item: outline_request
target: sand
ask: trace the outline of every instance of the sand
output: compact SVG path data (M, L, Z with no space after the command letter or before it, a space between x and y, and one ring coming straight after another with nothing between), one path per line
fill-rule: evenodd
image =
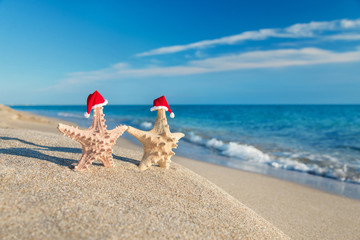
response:
M56 128L59 122L66 124L77 125L74 123L72 123L58 119L51 118L39 116L33 114L17 111L11 108L4 105L0 104L0 128L14 128L29 129L42 131L47 132L57 132Z
M0 222L4 219L3 206L12 206L23 212L24 218L12 217L14 234L24 234L34 229L42 236L61 238L68 235L86 238L94 238L117 239L126 232L136 238L147 236L143 239L159 238L202 239L234 239L251 236L255 239L270 239L277 238L286 239L282 232L294 239L360 239L360 201L338 196L293 183L269 177L175 156L170 172L154 166L143 174L138 174L136 165L141 156L141 148L123 138L119 139L115 149L115 168L111 170L95 164L88 172L78 173L69 170L68 166L76 163L80 156L80 145L62 136L56 131L54 119L45 118L49 123L18 120L9 122L7 112L0 109L0 126L8 129L0 129L0 137L6 135L14 139L0 140L0 170L0 181L4 175L16 177L11 187L1 182L0 209ZM46 202L41 211L33 214L26 212L27 205L37 206L36 201ZM21 186L28 186L29 192L16 185L21 179L26 182ZM5 157L12 164L11 168L3 167ZM129 205L131 209L142 205L142 211L130 212ZM40 130L44 132L23 131L18 128ZM98 221L93 227L93 219L101 219L105 225ZM75 219L71 226L67 225L71 218ZM113 224L107 221L113 218L117 219ZM116 206L121 213L111 210ZM0 234L5 227L0 223ZM28 175L32 175L34 180L29 181ZM38 144L36 146L21 140ZM39 170L34 173L33 168L46 170ZM223 229L217 232L212 229ZM17 153L9 152L9 148ZM15 210L7 210L13 214ZM105 182L114 187L106 186ZM153 222L159 223L154 227ZM29 185L34 181L36 185Z
M0 239L252 239L289 239L286 235L270 223L211 182L174 162L169 170L153 167L147 171L140 172L137 165L142 156L142 152L116 146L114 150L115 168L105 168L99 163L92 165L87 171L79 172L74 171L69 167L81 157L80 144L60 134L21 129L1 128L0 127Z
M285 235L274 226L206 179L175 163L167 170L154 166L148 171L140 172L137 165L142 153L115 146L114 152L115 168L106 168L99 164L92 166L88 171L76 172L68 168L82 155L78 145L69 139L56 134L25 130L0 129L1 141L1 150L0 177L1 181L0 216L1 239L22 239L27 237L41 239L122 239L151 239L229 239L254 238L285 239Z
M270 177L211 164L178 157L177 162L211 181L276 226L293 239L360 239L360 201L332 194L298 184Z

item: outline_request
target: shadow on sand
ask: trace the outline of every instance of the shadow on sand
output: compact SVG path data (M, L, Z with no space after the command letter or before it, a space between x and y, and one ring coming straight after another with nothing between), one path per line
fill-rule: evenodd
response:
M54 147L41 145L27 141L22 139L10 137L0 137L1 140L8 141L18 141L24 144L39 148L38 149L32 148L24 148L26 147L18 148L9 148L5 149L0 147L0 154L5 154L18 156L34 158L54 163L61 166L67 166L72 169L77 164L79 160L70 159L66 158L61 158L45 154L39 151L40 150L44 151L57 152L78 153L82 153L82 150L80 148L58 147ZM113 158L120 161L127 162L138 165L140 161L120 156L113 154ZM102 165L102 163L92 163L97 166Z

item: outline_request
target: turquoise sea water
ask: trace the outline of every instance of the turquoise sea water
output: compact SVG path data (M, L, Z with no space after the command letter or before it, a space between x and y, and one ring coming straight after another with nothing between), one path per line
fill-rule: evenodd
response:
M360 199L360 105L213 105L176 105L171 107L176 116L174 119L167 117L172 132L179 131L185 133L185 138L181 140L179 147L176 151L177 154L230 167L261 173L303 183L336 193L355 197ZM108 127L112 128L119 124L129 125L145 130L150 129L156 118L156 112L149 112L150 106L122 106L109 105L104 107ZM83 127L90 127L92 118L87 119L82 116L87 107L83 106L12 106L16 109L76 122Z

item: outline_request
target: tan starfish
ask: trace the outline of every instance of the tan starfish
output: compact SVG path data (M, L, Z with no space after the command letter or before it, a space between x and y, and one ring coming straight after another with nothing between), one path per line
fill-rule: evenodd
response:
M88 129L78 129L78 128L59 123L58 130L67 136L81 143L82 147L82 156L78 164L75 168L75 170L83 170L87 168L94 160L100 160L105 167L113 167L112 147L116 142L117 138L122 135L125 130L126 132L127 126L121 125L112 130L106 130L107 126L105 125L105 121L103 111L103 107L95 107L94 112L92 126Z
M169 168L171 160L171 157L176 154L172 150L172 148L177 148L177 143L179 139L185 136L183 133L170 133L169 127L165 113L165 109L159 109L158 112L156 121L153 128L149 131L145 131L139 130L130 126L128 127L127 132L133 136L142 143L144 152L142 159L139 165L141 171L148 169L151 165L157 163L160 167L165 168Z

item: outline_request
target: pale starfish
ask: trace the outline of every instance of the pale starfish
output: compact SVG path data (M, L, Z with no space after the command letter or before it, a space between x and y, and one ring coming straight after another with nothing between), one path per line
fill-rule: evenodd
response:
M100 160L105 167L113 167L114 164L112 154L112 147L116 142L117 138L122 135L125 130L126 132L127 126L121 125L112 130L107 130L107 126L105 125L105 121L103 111L103 107L94 107L92 126L88 129L78 129L78 128L59 123L58 130L67 136L81 143L82 147L82 156L78 164L75 168L75 170L83 170L87 168L94 160Z
M142 159L139 165L141 171L148 169L151 165L157 163L160 167L165 168L169 168L171 160L171 157L176 154L172 150L172 148L177 148L177 143L179 139L185 136L183 133L170 133L169 127L165 113L165 109L159 109L158 112L156 121L151 131L145 131L139 130L130 126L128 127L127 132L133 136L142 143L144 152Z

